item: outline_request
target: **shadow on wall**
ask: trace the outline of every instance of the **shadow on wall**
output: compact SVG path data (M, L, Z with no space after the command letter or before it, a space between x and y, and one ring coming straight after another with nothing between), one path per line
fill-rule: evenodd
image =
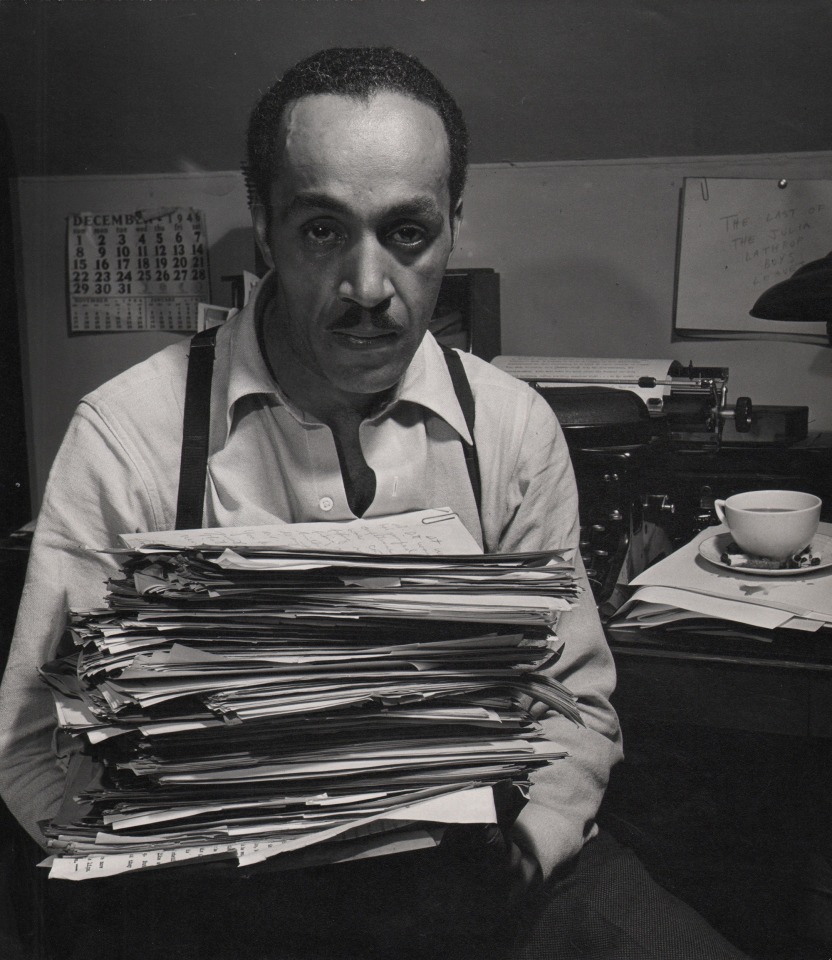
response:
M810 368L811 373L828 379L832 379L832 343L829 349L822 351L818 351L811 361Z

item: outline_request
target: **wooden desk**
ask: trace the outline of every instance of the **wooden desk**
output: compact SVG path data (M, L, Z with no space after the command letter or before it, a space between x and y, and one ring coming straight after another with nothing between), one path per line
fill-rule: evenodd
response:
M749 955L764 960L829 960L832 944L823 945L823 930L831 930L832 915L817 906L828 901L811 893L818 881L813 872L832 862L832 804L827 789L832 753L832 636L781 636L765 641L726 642L716 638L654 638L650 644L609 638L618 670L618 686L612 700L621 718L626 761L615 769L601 812L601 822L622 842L634 848L654 878L692 906Z
M722 643L718 638L657 638L647 643L609 637L618 672L618 685L613 702L622 715L647 716L653 720L762 733L832 738L832 633L801 635L781 631L772 633L772 641L734 641Z

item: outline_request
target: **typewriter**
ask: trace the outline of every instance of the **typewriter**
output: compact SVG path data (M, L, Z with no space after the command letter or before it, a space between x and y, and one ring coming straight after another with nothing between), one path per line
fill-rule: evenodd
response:
M743 490L772 487L807 490L823 497L826 511L832 509L832 447L827 437L809 437L807 407L755 406L748 396L729 402L729 368L685 365L669 360L566 358L497 356L492 363L527 382L547 400L562 425L572 456L580 495L581 551L594 594L602 612L612 612L623 598L621 587L650 564L684 543L707 526L717 523L712 502Z

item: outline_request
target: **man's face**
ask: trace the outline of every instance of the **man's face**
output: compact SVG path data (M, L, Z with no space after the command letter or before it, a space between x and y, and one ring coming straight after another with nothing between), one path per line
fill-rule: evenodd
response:
M408 366L427 329L458 226L458 215L449 216L449 145L441 119L431 107L404 96L384 92L365 102L338 94L303 97L287 108L282 124L285 146L280 174L271 194L271 234L267 236L265 211L255 209L255 226L262 252L279 277L279 366L285 370L287 361L321 400L355 404L396 384Z

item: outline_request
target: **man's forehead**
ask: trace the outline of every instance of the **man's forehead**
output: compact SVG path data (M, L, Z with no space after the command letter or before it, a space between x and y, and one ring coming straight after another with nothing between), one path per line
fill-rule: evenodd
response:
M281 114L281 127L284 134L297 129L299 124L314 126L320 125L325 126L341 118L355 118L365 115L372 118L382 118L394 125L397 121L404 125L416 121L431 127L437 132L441 131L447 144L443 121L435 107L415 97L393 90L378 90L366 96L336 93L323 93L307 94L288 103Z
M305 96L289 104L283 114L277 140L282 143L282 168L322 169L328 167L349 170L351 165L357 170L368 164L384 171L400 169L406 174L437 175L446 182L450 172L450 147L442 119L433 107L406 95L389 91L380 91L367 98L336 94L315 94Z

